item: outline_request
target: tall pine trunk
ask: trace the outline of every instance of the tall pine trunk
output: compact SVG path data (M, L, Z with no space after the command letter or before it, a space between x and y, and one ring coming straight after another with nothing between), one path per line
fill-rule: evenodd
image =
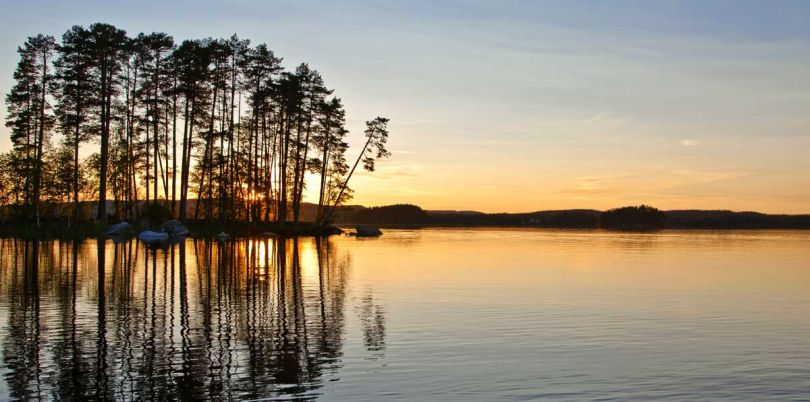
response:
M41 187L43 163L42 159L43 155L43 146L45 130L45 113L47 81L47 53L43 52L42 57L42 61L41 94L39 108L39 127L37 143L36 164L34 188L34 196L36 221L38 227L40 224L40 191Z
M325 134L321 164L321 173L318 206L316 216L316 223L321 225L323 218L323 210L328 164L328 160L331 129L331 120L329 115L327 115L325 127L324 126Z
M108 85L108 68L106 64L107 62L106 57L101 60L101 106L101 128L100 164L99 187L99 195L97 213L97 219L106 226L107 220L106 202L107 166L109 143L109 129L108 122L109 118Z

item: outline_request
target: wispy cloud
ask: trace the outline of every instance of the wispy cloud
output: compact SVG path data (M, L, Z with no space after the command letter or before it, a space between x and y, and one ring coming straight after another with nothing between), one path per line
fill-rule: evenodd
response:
M637 179L639 175L632 173L626 174L599 175L595 176L585 176L577 178L572 188L563 189L562 193L575 194L591 194L615 192L621 188L623 183Z
M622 125L626 122L625 118L613 112L607 111L598 113L583 121L583 124L587 126L605 126L614 127Z
M679 169L653 169L638 173L623 173L578 177L567 188L563 188L559 193L575 195L634 194L645 194L645 196L666 197L669 192L682 190L709 183L718 183L750 176L751 172L736 170L701 170Z
M434 124L440 122L440 120L436 119L414 119L416 120L411 120L397 121L396 124L399 125L403 125L407 126L414 125L419 125Z
M683 182L692 183L703 183L716 182L741 178L751 175L748 171L732 170L675 170L671 172L677 180L679 177Z
M424 172L424 166L419 164L409 164L389 163L383 162L376 165L375 172L368 172L364 170L359 170L355 173L358 177L362 177L367 180L387 180L395 178L416 177Z
M589 118L584 121L584 124L589 125L596 123L607 118L611 116L611 112L601 112L597 114L596 114Z
M680 145L687 147L692 147L696 146L701 145L701 141L697 139L681 139L679 142Z

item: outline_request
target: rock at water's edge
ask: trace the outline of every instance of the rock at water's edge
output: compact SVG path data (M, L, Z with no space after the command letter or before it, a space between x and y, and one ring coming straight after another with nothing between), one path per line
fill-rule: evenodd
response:
M160 228L160 232L167 233L171 236L186 236L191 234L189 230L178 220L170 220L163 223Z
M144 231L138 234L138 238L145 243L157 243L164 242L168 241L169 237L168 233L157 232L151 231Z
M379 228L368 226L356 226L355 228L356 232L356 236L361 237L374 237L379 236L383 234Z
M125 221L123 221L109 226L107 233L109 235L120 235L131 234L133 233L133 229L132 225Z
M331 226L329 227L328 227L324 230L325 234L330 235L339 235L344 233L345 232L341 229L337 227L333 227Z

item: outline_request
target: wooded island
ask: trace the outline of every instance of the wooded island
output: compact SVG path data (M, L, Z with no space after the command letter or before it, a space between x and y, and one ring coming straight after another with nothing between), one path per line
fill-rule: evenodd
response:
M268 46L237 37L176 40L166 33L141 33L134 36L110 24L96 23L87 27L73 26L62 35L61 42L42 34L30 37L18 50L20 59L13 76L15 83L6 96L7 117L13 149L0 155L0 212L7 223L41 225L43 221L72 225L92 217L97 225L106 225L108 220L153 221L173 218L220 224L237 223L299 225L304 191L309 185L317 187L317 211L311 224L322 227L331 221L336 207L353 197L348 182L358 165L373 172L376 160L390 156L386 148L388 118L377 117L366 122L364 145L355 159L348 160L344 104L325 84L321 74L304 62L289 72Z

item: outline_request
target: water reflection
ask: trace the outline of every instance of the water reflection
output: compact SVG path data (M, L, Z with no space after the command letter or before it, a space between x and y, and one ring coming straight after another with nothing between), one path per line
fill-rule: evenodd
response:
M89 241L80 243L0 240L0 287L5 300L0 311L6 314L7 328L2 338L5 382L11 399L207 399L279 397L308 399L316 396L327 375L335 374L341 365L349 259L325 239L262 239L220 244L192 239L163 249L151 249L138 242ZM369 296L367 339L369 349L380 350L384 345L384 320L382 311Z
M136 241L119 243L90 241L81 243L0 241L0 399L316 399L347 401L410 400L757 400L805 400L810 393L810 269L809 231L615 233L611 232L498 229L426 229L421 231L387 230L385 236L371 241L353 238L245 241L224 245L191 240L162 249L149 249Z
M369 351L382 353L385 349L385 318L383 308L375 302L373 294L369 291L362 299L359 308L359 315L363 328L363 338L365 347Z

